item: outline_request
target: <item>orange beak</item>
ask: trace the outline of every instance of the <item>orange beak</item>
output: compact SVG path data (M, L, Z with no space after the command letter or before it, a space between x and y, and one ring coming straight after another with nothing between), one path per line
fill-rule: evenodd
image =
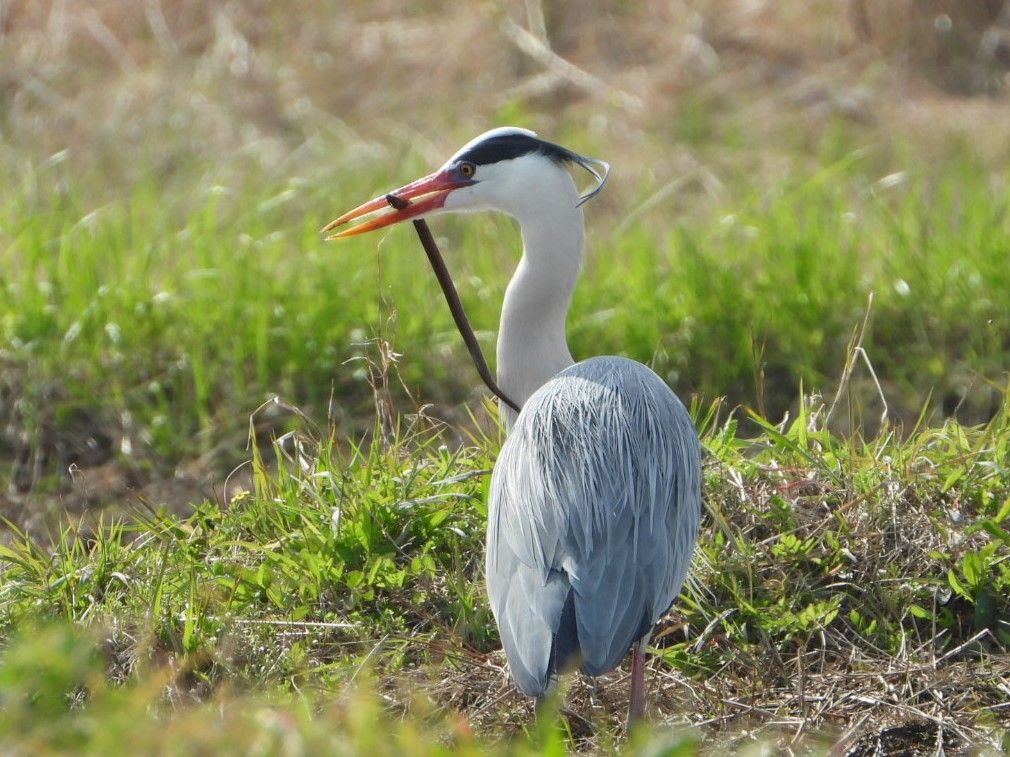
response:
M337 227L355 219L386 209L390 211L347 229L326 237L327 241L364 233L417 217L442 207L449 193L456 189L474 183L454 175L450 170L442 170L419 179L389 193L399 199L407 201L421 198L400 210L391 208L386 195L375 198L342 215L323 227L322 233L328 233Z

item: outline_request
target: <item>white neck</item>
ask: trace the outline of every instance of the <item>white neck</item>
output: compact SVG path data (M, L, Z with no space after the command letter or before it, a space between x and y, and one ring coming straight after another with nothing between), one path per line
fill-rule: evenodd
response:
M561 370L574 363L567 344L565 324L573 290L580 271L584 241L583 211L577 206L578 195L570 178L565 173L566 182L560 182L564 191L535 192L529 203L513 212L520 224L523 241L523 255L507 288L503 303L497 347L497 381L504 392L521 407L537 389ZM516 413L502 403L501 408L507 429L515 422Z

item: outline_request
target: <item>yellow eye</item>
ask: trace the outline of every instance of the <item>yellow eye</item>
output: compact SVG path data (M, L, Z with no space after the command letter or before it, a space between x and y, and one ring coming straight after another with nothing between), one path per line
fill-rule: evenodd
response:
M458 170L461 175L465 178L472 178L476 171L475 165L469 162L464 162L459 164Z

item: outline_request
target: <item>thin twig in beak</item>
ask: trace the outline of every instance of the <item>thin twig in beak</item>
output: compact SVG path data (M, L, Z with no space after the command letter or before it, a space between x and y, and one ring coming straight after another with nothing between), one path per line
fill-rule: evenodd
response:
M412 222L440 285L458 330L469 351L479 375L491 392L514 411L520 413L520 407L507 396L498 386L492 376L476 337L470 325L457 291L435 241L425 220L419 219ZM402 199L392 194L387 194L385 198L389 205L397 210L403 210L411 204L409 200Z

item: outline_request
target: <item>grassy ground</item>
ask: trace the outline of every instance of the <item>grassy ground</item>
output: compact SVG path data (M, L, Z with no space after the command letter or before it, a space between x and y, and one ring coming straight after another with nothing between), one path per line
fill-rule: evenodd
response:
M329 726L368 752L358 721L377 707L393 722L389 751L412 739L421 751L454 742L475 745L540 749L542 739L583 749L608 749L620 740L627 670L596 681L577 679L568 686L565 729L557 736L526 729L532 721L532 707L510 684L480 581L488 473L500 440L481 437L462 447L444 445L448 431L418 423L344 452L306 432L289 438L292 461L272 474L253 461L255 488L226 507L204 502L189 519L138 513L132 526L105 524L84 537L69 528L50 552L23 537L2 550L6 566L0 614L11 640L0 666L4 700L19 707L0 731L12 744L100 748L107 742L87 724L130 702L111 728L159 749L175 740L281 739L284 732L310 750ZM697 418L704 431L706 514L691 585L655 635L652 668L652 719L674 730L640 734L646 740L684 734L686 751L742 748L756 741L807 752L844 737L869 743L888 725L914 746L942 743L948 749L999 744L1005 726L1010 573L1005 559L1010 538L1010 428L1003 412L986 427L968 428L951 423L901 439L892 434L869 442L837 438L823 430L824 407L747 442L738 436L736 418L719 419L714 408ZM61 716L66 728L40 724L49 710L63 713L69 691L80 706ZM58 625L30 631L45 618L91 629L84 642ZM155 738L144 722L167 717L172 727ZM367 680L381 695L378 705L357 697ZM248 730L247 719L267 720Z
M1004 739L1007 660L1010 431L1006 413L1010 286L1006 106L998 43L954 60L982 22L945 7L953 37L934 38L947 23L905 23L868 5L684 3L679 8L585 4L576 20L562 4L486 5L449 17L438 4L415 4L407 17L379 4L293 4L291 9L148 2L129 9L98 0L76 13L57 3L0 3L0 508L8 519L1 554L0 739L21 750L153 750L372 751L376 711L389 719L387 751L612 749L620 740L625 674L571 684L561 731L530 726L531 708L509 686L480 580L487 477L502 439L408 228L327 246L317 232L335 213L430 169L477 131L514 122L615 164L609 189L589 206L589 256L568 323L573 354L623 353L649 363L692 403L706 449L706 517L692 585L655 637L653 721L628 749L682 754L767 743L802 752L845 739L855 750L941 742L950 750ZM475 216L432 223L488 354L519 236L506 219Z

